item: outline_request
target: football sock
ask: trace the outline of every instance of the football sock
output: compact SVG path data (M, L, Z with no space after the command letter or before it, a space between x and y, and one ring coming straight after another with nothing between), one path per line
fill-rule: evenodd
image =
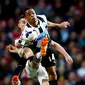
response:
M25 67L25 66L27 59L26 59L22 57L19 62L17 67L16 68L14 72L14 75L18 75L22 72Z
M49 81L49 84L52 85L58 85L57 82L57 80L52 80L54 81Z

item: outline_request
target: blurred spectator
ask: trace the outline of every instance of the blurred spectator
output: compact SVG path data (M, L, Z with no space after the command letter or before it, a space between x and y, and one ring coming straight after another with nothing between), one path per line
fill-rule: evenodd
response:
M15 69L17 66L17 61L16 60L12 60L10 63L9 70L9 71L12 76Z
M74 72L70 72L68 76L69 85L76 85L77 79L76 73Z
M73 64L70 64L66 63L66 66L64 74L65 79L68 79L68 76L70 72L74 71L73 66Z
M69 38L69 33L67 29L63 29L60 31L61 35L61 39L62 43L65 43Z
M2 5L1 8L1 19L6 19L6 20L12 17L14 17L14 10L15 10L17 5L16 0L3 0L3 4L0 5Z
M18 28L19 27L15 27L15 28L10 34L12 39L13 38L15 39L20 36L20 32Z
M81 66L78 70L77 68L77 73L78 75L81 79L85 77L85 59L84 61L82 61Z
M81 64L83 60L83 56L82 53L77 53L77 55L75 57L74 61L74 65L73 65L75 70L81 67Z
M61 38L59 30L56 30L56 28L49 30L51 31L50 34L51 38L55 41L60 43L60 36Z
M13 18L9 18L8 20L8 24L6 28L5 29L6 32L8 33L13 31L15 27L15 22Z
M3 42L0 42L0 57L4 55L4 51L5 45Z
M17 0L18 7L22 8L23 9L28 6L27 2L28 4L28 0Z
M44 14L45 8L45 4L44 0L39 0L38 4L35 8L36 13L39 14Z
M30 6L34 6L33 7L37 5L39 1L40 0L34 0L36 1L32 0L26 0L28 1L28 5Z
M5 20L1 20L0 23L0 31L5 31L5 28L7 24Z
M70 18L74 18L75 10L75 6L71 6L66 14L64 18L64 20L68 20Z
M64 14L62 4L61 0L53 0L52 9L52 10L56 16L63 16Z
M79 44L81 47L85 47L85 29L81 31L79 39Z
M11 80L9 76L5 76L3 80L2 85L11 85L11 81L10 83Z
M71 32L69 40L71 41L69 42L73 41L71 42L76 42L77 44L78 40L78 36L77 33L73 31L74 32Z
M17 7L15 11L15 17L16 23L18 21L21 15L21 8Z
M9 36L6 36L8 35L4 32L1 32L0 35L1 36L0 41L4 43L5 46L10 44L11 42L11 38L10 40Z

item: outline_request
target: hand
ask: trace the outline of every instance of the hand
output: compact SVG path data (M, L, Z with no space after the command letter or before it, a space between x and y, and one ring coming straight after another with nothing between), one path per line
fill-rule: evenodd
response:
M67 63L72 64L73 63L73 59L69 56L66 56L65 59Z
M12 45L8 45L10 46L7 46L8 51L13 53L17 53L18 49L14 46Z
M59 24L59 27L62 28L66 28L71 25L70 24L69 22L68 22L63 22Z

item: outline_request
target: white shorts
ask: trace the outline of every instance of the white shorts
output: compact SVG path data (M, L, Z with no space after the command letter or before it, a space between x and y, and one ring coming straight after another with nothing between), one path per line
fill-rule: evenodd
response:
M41 64L40 62L39 67L40 68L36 69L32 68L28 65L27 64L22 74L22 78L25 74L26 75L30 78L37 78L40 84L41 85L42 85L42 81L44 80L48 80L48 75L46 70Z

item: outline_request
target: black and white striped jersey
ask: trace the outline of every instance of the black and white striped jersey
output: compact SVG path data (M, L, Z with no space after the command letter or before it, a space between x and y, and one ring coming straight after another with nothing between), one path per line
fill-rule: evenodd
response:
M41 47L40 42L40 40L37 41L37 44L35 41L35 40L30 41L29 39L27 40L25 40L25 36L27 36L26 33L26 32L30 32L31 33L30 31L36 31L37 35L35 38L38 36L40 36L42 33L47 32L48 34L48 29L46 16L44 15L37 15L37 17L39 21L39 23L37 27L34 27L32 26L27 22L26 26L24 30L21 34L20 38L16 40L15 39L15 44L19 43L23 45L24 46L34 45L36 43L36 48L37 47ZM47 36L49 37L49 33ZM29 36L29 35L28 34L28 36Z

